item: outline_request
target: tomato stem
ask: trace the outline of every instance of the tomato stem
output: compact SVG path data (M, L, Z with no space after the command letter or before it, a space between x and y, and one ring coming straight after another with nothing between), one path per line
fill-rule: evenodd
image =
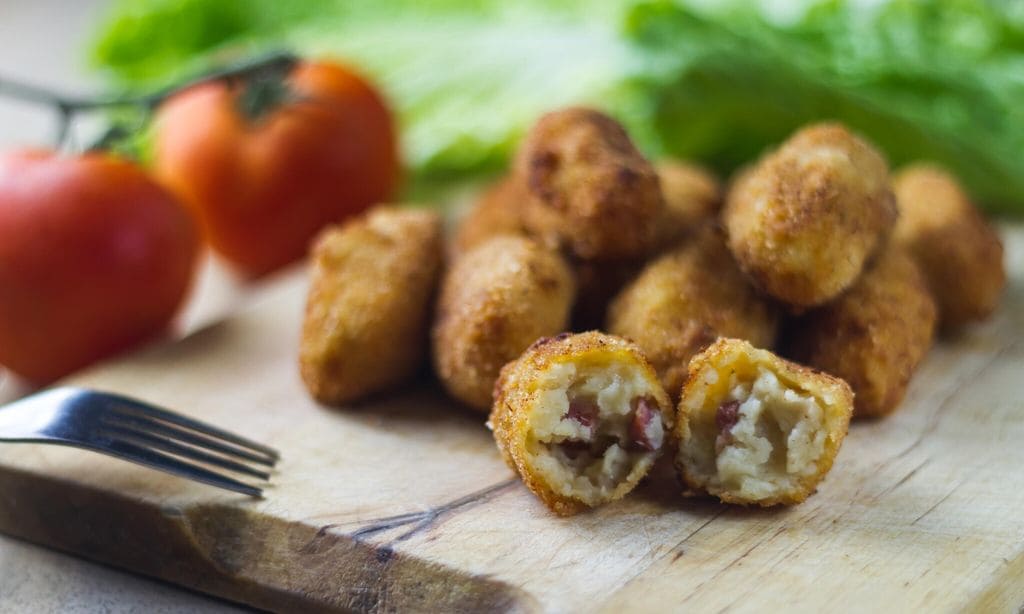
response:
M77 97L60 93L50 89L6 78L0 76L0 96L53 107L59 114L57 146L62 146L67 139L74 116L79 113L118 107L138 107L149 113L168 98L181 91L205 83L228 80L245 79L268 75L282 75L291 69L300 60L293 52L278 51L252 58L214 70L199 76L150 93L118 96Z

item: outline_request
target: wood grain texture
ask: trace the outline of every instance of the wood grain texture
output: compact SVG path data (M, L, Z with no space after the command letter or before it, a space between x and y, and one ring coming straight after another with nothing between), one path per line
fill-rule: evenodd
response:
M294 362L305 284L301 275L280 280L243 314L206 328L180 342L151 349L76 377L72 383L136 395L274 444L284 455L266 500L254 501L82 451L32 445L0 447L0 531L252 605L273 610L334 611L456 610L525 611L694 609L698 611L791 609L1018 611L1024 601L1024 316L1024 226L1005 228L1012 285L996 319L937 345L915 379L902 409L887 420L855 423L830 475L807 503L788 509L750 510L679 496L675 479L665 467L628 499L577 517L557 519L511 477L479 415L453 405L429 381L341 412L319 408L303 392Z

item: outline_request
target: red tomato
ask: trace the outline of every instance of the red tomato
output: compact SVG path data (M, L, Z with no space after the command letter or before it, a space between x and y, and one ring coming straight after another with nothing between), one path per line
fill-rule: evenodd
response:
M101 153L65 158L49 152L27 151L0 155L0 364L37 383L46 383L162 331L182 303L194 271L199 234L186 209L136 165Z
M176 95L159 109L156 121L155 174L196 211L211 247L252 277L268 273L305 255L310 240L323 226L339 221L391 196L398 174L398 157L391 114L376 91L348 68L329 62L301 63L286 80L294 95L253 119L240 110L245 85L209 82Z

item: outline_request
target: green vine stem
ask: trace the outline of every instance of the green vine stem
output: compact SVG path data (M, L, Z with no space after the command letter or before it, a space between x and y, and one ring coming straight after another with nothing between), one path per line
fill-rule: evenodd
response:
M45 88L0 76L0 96L51 107L58 112L57 148L63 147L68 137L73 117L80 113L122 107L136 107L149 114L166 99L183 90L205 83L223 81L283 78L299 61L298 57L289 52L278 51L225 66L196 77L153 92L137 95L82 97L67 95ZM100 142L108 141L111 136L105 135Z

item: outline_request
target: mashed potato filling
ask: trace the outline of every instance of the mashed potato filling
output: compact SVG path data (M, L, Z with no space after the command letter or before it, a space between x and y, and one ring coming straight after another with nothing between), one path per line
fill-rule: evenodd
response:
M791 489L798 478L816 474L818 461L824 452L827 433L822 409L814 398L784 386L773 373L762 368L753 382L742 382L733 374L728 396L719 406L716 417L719 433L715 443L717 473L712 481L753 499L767 498L779 489Z
M605 499L635 471L646 471L664 441L664 427L651 385L638 369L622 364L585 365L562 363L548 370L531 413L532 438L527 445L537 469L559 493L593 504Z

